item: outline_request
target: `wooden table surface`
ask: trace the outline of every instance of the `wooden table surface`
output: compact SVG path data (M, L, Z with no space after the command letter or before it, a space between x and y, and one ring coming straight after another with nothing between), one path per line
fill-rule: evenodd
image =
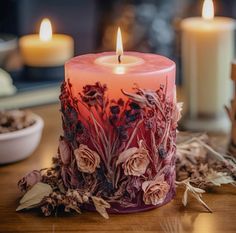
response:
M105 220L96 213L87 212L80 215L72 214L72 215L52 217L43 217L39 212L34 210L22 212L15 212L21 194L18 190L16 185L18 180L26 173L32 170L50 166L52 157L55 153L57 149L57 142L61 129L60 115L58 111L58 105L49 105L31 109L36 113L42 116L45 122L45 126L42 139L40 145L30 158L20 162L10 165L0 166L0 233L19 232L45 232L55 233L58 232L110 232L142 232L155 233L159 232L176 233L180 232L197 233L231 233L236 232L236 189L229 186L221 188L215 189L210 193L204 195L204 199L214 212L213 214L206 212L195 200L190 199L191 204L185 208L181 205L182 190L177 190L177 196L172 202L161 208L145 212L133 214L111 215L109 220ZM169 225L169 231L166 229Z

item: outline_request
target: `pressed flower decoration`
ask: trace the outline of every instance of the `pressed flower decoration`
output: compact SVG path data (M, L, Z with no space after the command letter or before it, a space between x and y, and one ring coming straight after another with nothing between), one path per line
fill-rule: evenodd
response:
M98 168L99 167L100 159L99 155L94 151L93 151L90 149L85 145L81 144L78 148L74 150L74 153L77 165L79 171L86 173L90 173L91 174L95 172L96 168Z
M148 205L152 204L153 205L157 205L163 202L166 197L167 193L168 194L170 187L168 183L164 180L164 176L163 175L159 177L157 177L153 180L143 182L142 187L143 193L144 191L143 199L144 203Z
M64 134L59 140L58 153L53 159L53 167L31 172L19 181L19 188L26 193L22 199L17 210L39 207L46 216L53 214L61 207L66 212L75 211L79 213L84 209L97 210L103 217L108 218L108 213L125 213L146 210L158 207L167 203L174 197L176 185L186 185L186 192L191 192L202 204L204 203L198 193L202 189L192 186L191 180L181 179L175 184L176 142L176 127L181 115L182 105L167 99L165 86L160 86L158 90L147 90L134 86L133 92L121 91L124 97L116 100L108 98L107 91L109 87L98 82L93 85L86 85L76 97L72 95L72 87L69 81L62 84L60 100ZM194 150L197 154L200 150L206 151L207 144L203 144L198 141L197 147L195 142L188 142L185 147L181 143L177 151L177 167L181 167L178 162L181 156L186 156ZM208 177L210 182L215 183L220 179L212 181L216 174L212 172ZM234 181L227 179L229 184ZM208 153L203 152L204 156Z

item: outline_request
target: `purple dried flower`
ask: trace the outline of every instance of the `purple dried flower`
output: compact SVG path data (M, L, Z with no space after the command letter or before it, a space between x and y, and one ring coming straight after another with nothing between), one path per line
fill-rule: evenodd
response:
M129 137L129 135L125 126L121 126L117 127L119 138L121 141L127 141Z
M82 134L84 131L84 127L81 121L78 121L76 125L76 131L78 134Z
M160 145L158 149L158 152L161 158L165 158L167 154L166 150L165 150L163 145Z
M136 120L140 118L140 111L134 110L126 110L125 113L126 117L126 121L127 123L131 122L135 122Z
M114 114L119 114L120 112L120 107L116 105L115 106L111 106L110 109L111 113Z
M117 104L123 107L124 105L124 101L121 97L117 102Z
M111 125L115 125L118 120L118 119L117 115L111 115L110 117L109 115L109 120Z
M89 106L93 106L97 104L101 106L104 100L104 96L105 92L107 89L106 85L102 85L98 82L96 82L95 85L87 85L83 87L83 94L80 94L83 101L89 105Z
M150 119L146 119L144 122L146 131L147 130L153 129L155 124L154 120L149 118Z
M129 105L131 109L139 110L141 108L140 105L134 102L131 102Z

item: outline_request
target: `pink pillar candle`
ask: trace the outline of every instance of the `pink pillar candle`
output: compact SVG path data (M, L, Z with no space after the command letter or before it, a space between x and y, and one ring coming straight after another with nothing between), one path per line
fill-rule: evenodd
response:
M167 96L171 101L175 93L175 63L169 59L165 57L153 54L140 53L136 52L126 52L121 64L118 63L116 53L108 52L103 53L83 55L73 58L66 63L65 68L65 77L66 81L69 79L72 85L72 90L75 95L82 91L82 87L89 84L92 85L99 81L99 82L107 85L110 98L117 98L121 96L121 91L122 89L128 92L133 90L135 84L145 89L159 88L161 84L166 87Z
M71 149L70 169L77 169L74 175L70 175L70 181L64 185L68 188L76 188L91 192L94 196L101 197L112 205L108 212L127 212L142 211L160 206L168 202L173 198L175 191L174 183L175 179L175 145L177 121L179 117L179 110L176 104L175 71L175 63L169 59L158 55L133 52L127 52L120 57L121 60L119 64L116 53L106 53L82 55L71 59L65 64L65 80L60 98L64 133L64 139ZM87 203L86 209L93 209L91 203Z

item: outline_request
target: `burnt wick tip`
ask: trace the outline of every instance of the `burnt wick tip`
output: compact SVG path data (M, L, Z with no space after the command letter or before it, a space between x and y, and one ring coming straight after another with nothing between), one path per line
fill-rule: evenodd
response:
M118 55L118 62L120 65L121 61L121 55Z

